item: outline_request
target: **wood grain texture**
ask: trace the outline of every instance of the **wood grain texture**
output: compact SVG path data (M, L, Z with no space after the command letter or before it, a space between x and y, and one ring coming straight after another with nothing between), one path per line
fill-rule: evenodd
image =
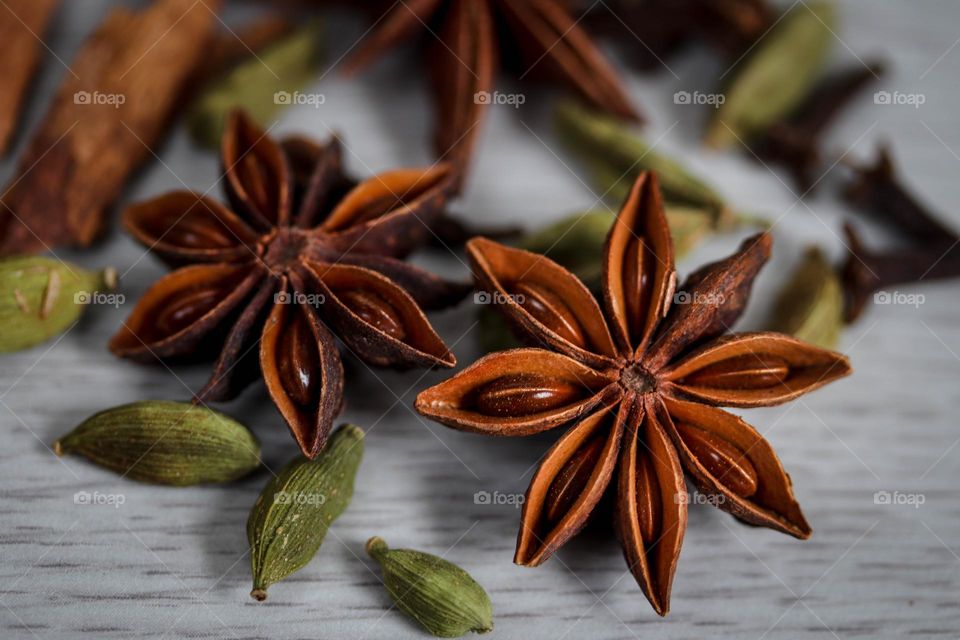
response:
M511 565L519 518L516 502L552 435L508 440L461 434L418 418L410 408L417 391L450 375L446 372L383 373L348 360L347 420L368 429L367 450L351 506L333 526L313 563L272 589L269 602L252 602L244 526L249 509L268 477L267 471L230 487L161 488L124 481L77 458L55 459L48 444L87 416L109 406L144 398L185 399L205 382L205 367L145 367L117 360L105 350L106 341L163 267L127 237L117 233L94 252L60 255L91 267L113 264L121 270L124 305L98 307L60 340L0 360L0 638L139 638L425 638L423 633L390 606L377 569L362 551L368 536L382 535L392 547L412 546L444 556L469 570L492 596L496 627L489 639L774 638L956 638L960 624L960 430L956 417L960 399L960 283L946 282L899 288L917 303L874 305L843 337L841 348L852 358L855 375L782 408L738 411L771 441L788 471L814 533L809 542L742 525L710 506L692 505L668 618L662 621L651 610L625 567L618 545L602 528L588 529L539 569ZM849 0L841 4L843 27L833 53L839 63L878 54L893 60L890 76L876 89L926 95L922 107L874 104L869 95L859 99L831 133L837 150L866 158L879 138L891 141L910 184L954 227L960 228L960 169L958 4L945 0L902 3ZM736 206L775 219L773 260L760 276L742 328L759 328L774 294L810 242L822 243L833 259L843 255L838 228L851 213L837 197L842 169L829 173L814 199L798 204L787 177L737 155L704 154L698 147L704 108L673 104L675 91L707 91L724 69L705 52L691 52L654 77L630 77L631 91L650 111L650 136L712 178ZM551 133L546 96L530 93L525 109L493 108L468 191L455 210L487 222L545 223L595 203ZM275 133L343 131L348 165L362 176L403 164L430 162L428 104L423 88L408 84L411 60L397 59L355 82L330 74L310 89L327 97L320 110L304 104L287 111ZM220 196L218 158L191 146L181 128L123 198L137 200L186 186ZM247 422L263 441L265 461L275 471L297 452L262 386L253 386L236 401L216 407ZM70 58L113 2L72 0L49 40L58 56ZM469 304L433 318L463 367L478 357L473 309ZM679 265L682 275L733 250L749 231L713 239ZM332 61L362 32L362 24L348 21L329 29ZM423 256L421 263L446 275L466 274L463 257L442 253ZM923 496L923 505L877 504L877 491ZM76 493L124 496L121 506L75 504ZM882 247L896 239L861 221L867 240ZM47 99L55 89L60 71L49 69L37 80ZM226 15L229 23L244 15L242 5ZM0 165L2 179L15 170L10 162ZM479 491L492 495L489 505L475 499Z

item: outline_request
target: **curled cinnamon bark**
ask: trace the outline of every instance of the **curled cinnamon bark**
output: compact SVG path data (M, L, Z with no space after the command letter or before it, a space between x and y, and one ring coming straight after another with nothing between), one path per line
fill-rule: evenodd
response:
M57 246L88 246L102 233L107 212L121 192L132 172L147 158L166 130L183 91L204 57L220 0L158 0L138 13L121 7L110 13L77 54L46 115L19 162L19 168L0 202L0 255L37 252Z
M41 39L58 5L58 0L8 0L0 6L0 76L4 84L4 91L0 93L0 154L5 152L14 132L28 88L40 59L43 47Z

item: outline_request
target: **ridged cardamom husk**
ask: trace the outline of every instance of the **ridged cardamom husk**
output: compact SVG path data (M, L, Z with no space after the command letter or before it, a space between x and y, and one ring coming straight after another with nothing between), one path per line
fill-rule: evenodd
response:
M111 268L98 272L83 269L75 265L44 257L18 257L0 260L0 353L22 350L43 342L63 332L79 319L94 293L114 289L117 282L117 272Z
M320 28L316 23L300 29L270 45L261 52L235 67L223 77L206 88L195 103L189 115L189 127L193 136L199 143L212 148L218 146L228 114L235 108L243 108L259 125L266 126L278 111L293 104L299 90L308 85L315 76L319 65ZM308 96L319 106L319 96Z
M485 633L493 630L493 615L491 602L485 590L465 571L456 565L435 555L409 549L389 549L385 541L378 537L373 537L366 544L367 553L379 563L383 572L385 586L391 598L399 609L418 622L436 637L460 637L469 632Z
M312 460L300 457L288 464L262 491L249 516L247 526L253 577L252 597L260 602L266 599L268 587L305 566L317 552L331 523L343 513L352 498L355 478L363 453L364 432L355 425L343 425L332 435L325 448Z
M708 145L717 148L746 143L797 108L807 96L822 72L835 34L835 11L831 1L796 3L770 33L761 38L753 52L739 64L722 94L725 99L716 110L708 129L706 139Z
M708 213L712 228L719 229L731 228L736 221L721 195L712 187L674 159L658 151L634 133L629 125L611 116L594 111L573 102L565 102L556 111L556 121L560 138L582 159L595 186L611 204L618 206L625 200L633 183L642 171L653 171L657 173L668 210L674 205L696 208Z
M243 425L226 415L204 407L178 402L152 400L127 404L100 412L87 419L71 432L53 444L57 456L69 453L79 454L96 464L136 480L178 486L228 482L248 474L260 465L260 446L254 435Z
M824 348L833 349L837 345L843 324L843 293L838 275L819 248L811 247L806 252L802 261L778 296L769 330L790 334L797 338Z

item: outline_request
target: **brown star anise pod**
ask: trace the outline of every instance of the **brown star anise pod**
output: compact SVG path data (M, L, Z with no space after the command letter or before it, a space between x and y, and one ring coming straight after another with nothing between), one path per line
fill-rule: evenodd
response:
M527 490L514 562L529 566L540 565L583 527L609 486L615 505L615 525L628 565L656 612L668 613L671 585L686 525L688 499L682 470L687 469L698 489L721 508L750 523L806 538L812 533L793 495L789 478L768 442L743 420L715 406L752 407L784 403L851 372L847 358L777 333L722 334L743 313L754 278L769 256L771 241L766 233L748 239L735 255L694 272L677 294L671 240L656 179L647 172L638 178L605 243L602 307L577 278L547 258L476 237L467 246L478 282L521 336L548 348L515 349L488 355L449 380L420 393L415 406L423 414L460 430L503 436L529 435L562 425L571 425L546 455Z
M241 112L230 115L221 148L230 209L196 192L175 192L129 207L122 216L126 228L153 253L180 268L159 280L148 290L109 344L115 354L138 361L195 360L219 354L209 382L196 396L201 401L228 401L261 374L272 398L305 456L313 457L322 449L343 400L343 368L334 335L362 360L374 366L413 367L454 366L455 358L429 323L421 308L439 308L459 300L469 288L446 282L399 259L427 240L431 225L441 217L454 177L448 164L426 169L406 169L381 174L355 185L342 171L340 143L334 138L323 147L299 137L278 145Z
M464 170L476 144L481 123L493 100L497 68L501 60L523 78L533 73L568 85L597 107L629 119L640 119L613 69L585 31L571 15L564 0L408 0L390 4L392 8L377 21L375 30L359 46L347 63L348 72L359 70L418 32L427 34L427 60L431 71L434 101L438 119L435 140L436 153Z

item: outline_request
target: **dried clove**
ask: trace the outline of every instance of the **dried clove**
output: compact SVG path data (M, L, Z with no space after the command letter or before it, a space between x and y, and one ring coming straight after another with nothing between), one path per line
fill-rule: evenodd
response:
M908 234L911 238L928 246L932 245L941 248L952 245L957 241L957 233L943 224L907 190L902 186L896 174L890 149L882 145L878 150L876 159L872 165L854 166L855 176L845 189L843 195L848 202L874 218Z
M757 146L757 154L761 159L785 165L800 190L805 196L815 185L818 171L824 160L818 145L824 132L845 106L872 81L880 77L884 71L883 63L876 61L865 65L859 65L829 74L818 83L801 105L792 115L773 125L764 133Z
M849 253L841 275L844 291L844 320L849 323L854 321L861 315L872 295L894 285L937 279L960 277L960 251L953 250L959 240L948 246L940 244L881 253L867 250L852 225L846 224L844 228L849 249Z
M719 53L728 56L739 55L761 36L773 22L775 15L767 0L614 0L605 5L606 11L599 9L590 13L587 18L591 28L621 38L626 44L641 43L630 52L629 63L644 71L656 70L663 65L663 58L695 41L704 41Z

